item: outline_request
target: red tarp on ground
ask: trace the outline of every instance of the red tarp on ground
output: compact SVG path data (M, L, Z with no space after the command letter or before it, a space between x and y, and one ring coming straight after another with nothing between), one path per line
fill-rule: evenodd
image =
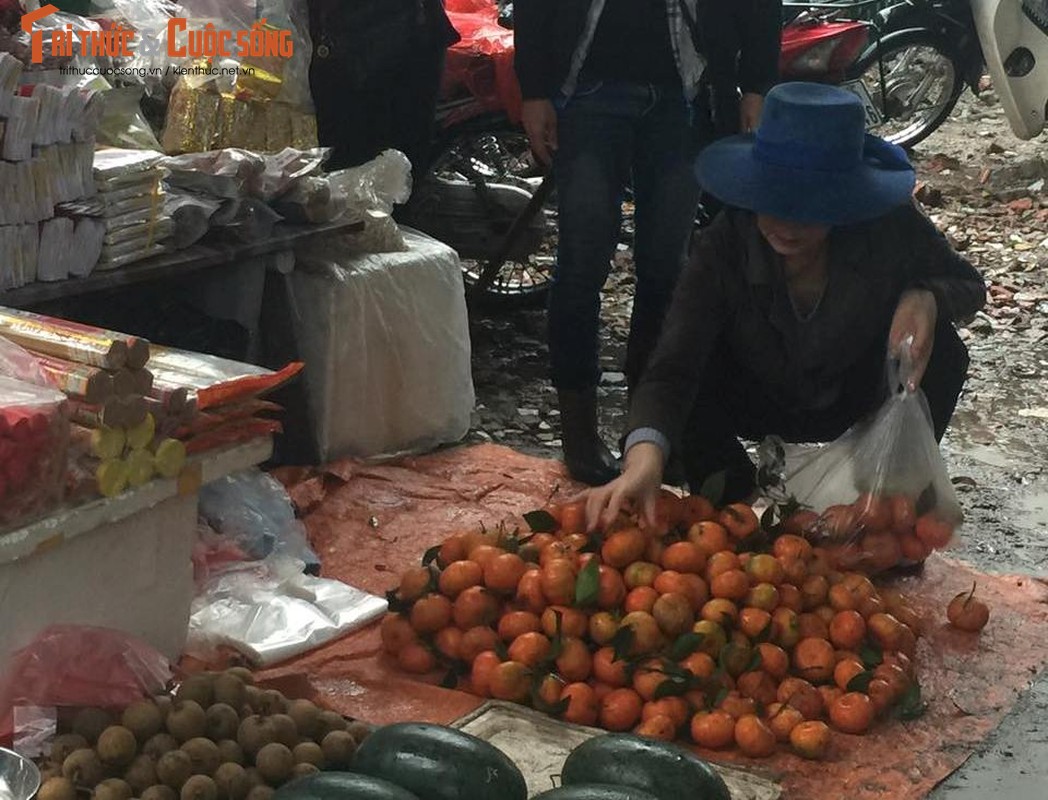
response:
M1048 587L1030 578L983 575L938 555L929 560L923 576L898 582L925 620L926 634L919 643L918 664L929 711L919 721L882 723L867 737L834 734L834 751L827 762L806 762L786 753L757 763L722 753L702 753L713 760L729 760L771 772L782 781L788 798L920 798L961 764L1013 706L1018 695L1048 662ZM422 553L451 533L484 523L490 525L541 506L557 485L569 485L559 463L530 457L502 447L485 445L404 460L396 466L367 467L344 462L322 471L288 471L278 475L291 484L293 497L303 510L313 545L324 562L324 574L379 594L397 585L399 571L417 564ZM261 675L260 679L292 683L319 702L345 714L382 724L405 719L449 723L481 705L480 699L403 676L381 656L377 626L372 627ZM973 579L992 610L991 622L980 638L957 632L945 626L945 606L952 596L971 587Z

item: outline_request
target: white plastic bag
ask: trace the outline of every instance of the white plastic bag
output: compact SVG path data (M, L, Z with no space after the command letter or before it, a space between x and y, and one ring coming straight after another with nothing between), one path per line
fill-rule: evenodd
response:
M262 562L247 564L220 574L209 582L194 602L185 653L206 660L220 647L232 647L246 656L257 666L267 666L298 655L363 627L384 614L388 608L388 601L337 581L312 577L302 573L303 562L274 556Z
M798 458L796 465L787 465L786 492L820 516L805 527L805 533L829 544L839 569L858 569L874 573L899 565L923 561L932 550L947 547L964 517L935 437L931 415L923 391L909 392L906 388L913 371L907 345L899 362L888 359L888 384L893 393L872 418L859 422L836 441Z

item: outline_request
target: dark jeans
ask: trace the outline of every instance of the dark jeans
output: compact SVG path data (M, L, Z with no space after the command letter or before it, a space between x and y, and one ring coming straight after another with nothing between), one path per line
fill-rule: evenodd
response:
M636 285L625 369L630 385L635 385L658 338L665 312L684 261L700 192L693 171L694 159L707 136L708 116L694 110L679 90L638 84L599 83L581 86L569 100L559 103L558 147L554 162L559 208L559 254L549 298L549 339L553 383L558 389L579 390L595 386L600 379L599 350L600 292L610 272L610 262L619 239L624 188L632 181L635 204L635 243Z
M367 77L361 85L347 85L350 70L346 63L336 58L314 59L311 69L311 85L316 111L320 144L334 149L327 168L333 170L366 163L387 148L396 148L411 160L415 180L420 179L429 168L435 127L435 115L446 52L444 44L427 42L414 47L395 69Z
M823 412L791 413L758 381L743 378L731 362L728 347L720 346L704 379L681 445L681 457L689 486L696 492L710 475L726 470L725 503L743 500L756 486L756 470L739 438L758 441L769 435L777 435L787 443L832 442L859 420L876 410L889 395L885 368L886 346L879 346L871 349L846 375L841 396L835 405ZM967 350L950 322L940 320L933 350L921 387L927 397L937 441L942 439L967 376L969 361Z

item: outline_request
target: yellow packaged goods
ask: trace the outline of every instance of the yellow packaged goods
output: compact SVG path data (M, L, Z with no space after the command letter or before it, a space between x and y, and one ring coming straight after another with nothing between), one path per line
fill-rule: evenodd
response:
M218 142L220 97L205 88L193 88L183 79L176 86L171 95L165 126L161 141L164 151L169 154L205 151L212 149Z
M154 454L145 449L131 451L126 460L129 476L129 482L132 487L139 487L149 482L156 474Z
M166 478L175 478L182 472L186 462L186 448L183 442L173 439L164 439L157 444L154 454L154 460L157 473Z
M147 413L144 421L137 425L127 431L127 444L130 449L135 450L144 450L153 441L156 431L156 422L152 414Z
M118 459L111 459L101 463L95 473L99 493L106 497L114 497L124 492L128 487L130 476L129 468L125 461Z
M266 150L272 152L278 152L289 146L293 137L293 132L290 107L282 104L275 103L265 106L266 132Z

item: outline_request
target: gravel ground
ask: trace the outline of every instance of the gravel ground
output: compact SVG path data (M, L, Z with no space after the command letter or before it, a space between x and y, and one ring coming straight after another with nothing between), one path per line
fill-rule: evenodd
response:
M988 571L1048 576L1048 373L1048 169L1043 135L1030 143L1015 139L991 91L979 99L966 92L951 120L914 151L921 184L918 195L935 221L985 276L991 297L986 307L962 333L973 357L970 378L943 448L968 517L954 555ZM471 441L496 441L539 456L560 457L559 427L554 394L548 378L544 311L528 310L473 318L474 374L479 404ZM1048 683L1042 675L982 751L935 792L934 798L957 800L986 796L989 790L1012 800L1042 800L1048 779ZM622 433L626 393L622 369L633 282L628 208L623 237L604 296L602 344L601 429L610 444Z

